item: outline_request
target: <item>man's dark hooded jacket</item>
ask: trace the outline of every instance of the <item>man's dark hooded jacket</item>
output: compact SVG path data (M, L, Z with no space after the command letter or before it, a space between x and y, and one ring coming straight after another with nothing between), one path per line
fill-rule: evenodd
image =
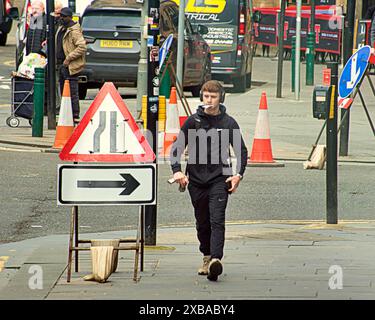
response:
M32 16L30 20L30 24L29 28L27 32L26 45L26 54L28 55L31 53L36 53L45 55L42 51L42 44L46 39L47 34L46 31L46 25L47 21L46 16L44 13L42 15L35 17Z
M230 145L232 146L237 159L236 173L243 175L246 168L248 154L245 144L241 135L239 126L235 120L227 114L225 106L221 104L219 108L221 114L214 116L205 113L203 107L199 106L196 113L189 117L182 127L180 133L171 150L171 165L173 173L181 171L180 160L187 144L189 157L187 168L187 173L189 177L189 182L201 186L209 185L219 180L232 175L232 171L230 157Z

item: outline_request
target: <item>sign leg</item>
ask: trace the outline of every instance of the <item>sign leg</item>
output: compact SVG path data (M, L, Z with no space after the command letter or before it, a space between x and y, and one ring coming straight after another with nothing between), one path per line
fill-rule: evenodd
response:
M141 206L141 213L140 211L141 219L141 265L140 269L142 273L144 270L144 230L145 226L144 215L144 206Z
M74 225L74 206L71 211L70 231L69 241L68 256L68 263L67 278L67 282L70 282L71 278L72 257L72 253L73 249L72 250L73 243Z
M79 243L78 226L78 206L74 206L73 208L74 216L75 238L75 247L78 248ZM78 258L79 260L78 254L79 256L79 251L77 250L75 250L75 272L78 272L78 267L79 263Z
M373 95L375 96L375 88L370 76L368 72L367 74L367 78L370 84L370 86L372 90Z
M139 262L140 248L141 242L140 244L141 230L141 206L139 209L138 224L136 240L135 258L134 267L134 272L133 279L136 283L138 279L137 275L138 273Z
M374 125L371 119L370 115L366 106L365 101L362 94L360 90L358 90L359 95L364 109L370 125L373 133L375 137L375 130Z
M311 157L315 149L318 144L325 127L327 123L327 119L326 119L322 127L320 132L314 145L313 146L313 147L307 160L308 161L312 160L311 159Z

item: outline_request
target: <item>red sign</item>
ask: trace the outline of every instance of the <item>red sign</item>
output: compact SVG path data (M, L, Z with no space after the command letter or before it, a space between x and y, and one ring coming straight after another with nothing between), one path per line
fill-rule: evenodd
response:
M332 85L331 84L331 69L325 68L327 69L323 69L323 85L328 86Z
M138 162L153 162L156 157L148 142L138 127L135 121L121 97L112 83L105 83L80 122L59 155L61 160L80 162L125 162L129 163Z
M339 96L338 101L338 108L345 109L349 109L351 106L353 102L353 99L351 98L340 98Z

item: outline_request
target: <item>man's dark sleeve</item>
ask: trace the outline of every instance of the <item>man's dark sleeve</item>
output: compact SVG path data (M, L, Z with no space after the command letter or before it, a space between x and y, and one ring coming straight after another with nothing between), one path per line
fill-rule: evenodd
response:
M236 173L238 173L242 176L243 176L246 169L248 154L248 152L241 133L240 128L237 122L233 119L233 122L230 129L230 143L233 148L235 155L237 159Z
M181 171L182 171L181 166L181 162L180 164L181 157L188 143L188 129L189 129L192 122L193 121L194 121L192 117L189 117L185 122L180 131L176 140L173 144L171 148L170 157L170 159L172 171L174 173Z

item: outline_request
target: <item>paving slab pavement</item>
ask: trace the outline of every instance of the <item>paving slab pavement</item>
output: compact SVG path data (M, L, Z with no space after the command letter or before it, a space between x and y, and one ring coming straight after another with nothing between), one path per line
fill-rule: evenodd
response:
M105 284L82 280L84 276L91 273L91 261L90 252L79 252L79 273L72 272L72 282L66 283L67 247L69 238L64 235L43 237L0 246L0 256L10 256L0 275L0 299L92 300L101 299L152 300L175 300L196 299L201 300L286 299L307 299L311 300L330 299L375 299L375 249L369 238L375 235L375 221L340 221L338 225L327 225L323 222L271 222L267 223L249 222L245 224L233 224L227 226L227 237L223 261L224 271L217 282L210 282L203 276L197 275L197 269L201 263L194 227L159 228L156 247L146 247L145 254L144 271L140 273L138 282L133 281L134 252L120 251L118 267ZM84 239L108 239L131 236L135 231L80 234ZM343 289L330 289L329 284L330 278L336 274L328 272L333 265L341 268ZM43 269L43 288L33 290L28 287L38 265ZM314 241L304 240L313 235ZM279 233L269 232L276 229Z

